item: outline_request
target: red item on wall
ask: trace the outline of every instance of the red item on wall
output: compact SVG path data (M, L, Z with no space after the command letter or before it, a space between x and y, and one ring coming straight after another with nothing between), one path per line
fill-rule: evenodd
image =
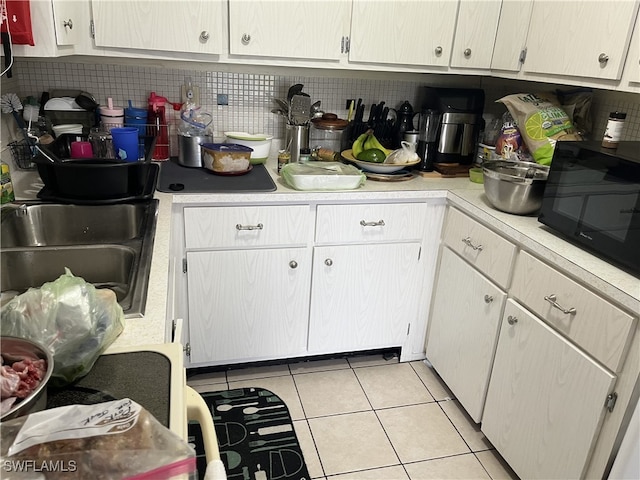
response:
M5 0L6 4L6 11L1 12L2 23L0 29L1 33L10 33L11 39L11 43L15 45L35 45L33 37L31 19L30 4L30 0Z

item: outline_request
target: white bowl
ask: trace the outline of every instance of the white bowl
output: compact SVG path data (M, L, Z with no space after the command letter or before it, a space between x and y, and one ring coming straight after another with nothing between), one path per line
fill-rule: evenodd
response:
M62 124L58 125L51 126L56 136L57 137L63 134L82 134L83 126L82 124Z
M377 163L359 160L354 157L351 149L342 152L341 154L344 159L355 164L360 168L366 171L370 172L386 174L393 173L412 166L418 164L420 160L410 163L400 164L393 164Z
M228 142L249 147L253 149L250 159L252 164L264 163L269 156L273 135L255 134L251 134L244 132L224 132Z

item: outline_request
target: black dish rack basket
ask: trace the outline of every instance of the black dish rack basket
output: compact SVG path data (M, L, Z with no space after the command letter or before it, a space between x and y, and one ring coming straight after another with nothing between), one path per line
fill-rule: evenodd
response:
M34 158L37 151L34 147L25 140L20 140L11 142L8 144L14 163L19 169L26 170L33 170L37 167L34 162Z
M48 145L38 145L42 150L51 157L60 161L53 162L40 152L33 160L36 165L48 196L85 201L95 200L99 201L122 198L133 198L140 195L144 192L150 177L151 170L156 167L151 160L157 137L143 137L145 148L145 161L127 162L116 159L95 158L83 159L70 159L71 143L75 141L86 141L88 135L62 134L54 142Z

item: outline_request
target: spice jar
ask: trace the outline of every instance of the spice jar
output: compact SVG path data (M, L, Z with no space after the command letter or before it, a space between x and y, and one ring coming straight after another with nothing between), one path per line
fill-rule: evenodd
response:
M626 117L626 113L616 111L610 113L607 123L602 142L602 147L607 148L617 148L620 140L624 124Z

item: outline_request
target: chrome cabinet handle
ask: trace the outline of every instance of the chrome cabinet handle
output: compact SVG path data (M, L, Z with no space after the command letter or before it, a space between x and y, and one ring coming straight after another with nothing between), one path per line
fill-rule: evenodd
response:
M199 37L201 41L205 42L209 40L210 36L209 32L207 31L202 31Z
M328 258L324 260L324 262L326 266L332 266L333 264L332 259Z
M599 63L604 66L608 62L609 58L605 53L601 53L598 58Z
M518 321L519 320L515 317L510 315L507 318L508 324L511 325L515 325Z
M463 53L466 58L468 58L470 57L472 52L470 48L466 48Z
M361 220L360 223L360 225L364 227L367 226L385 226L385 222L382 219L377 222L366 222L365 220Z
M443 52L443 48L441 46L437 46L434 51L436 56L440 56Z
M462 242L466 244L466 245L470 247L474 250L481 251L483 250L483 246L481 244L476 246L476 245L473 244L470 237L467 237L462 239Z
M296 261L292 260L289 263L290 268L293 269L297 268L298 264Z
M66 29L68 26L71 31L73 28L73 24L72 19L67 20L69 21L63 21L63 25Z
M555 294L550 294L552 295L545 296L544 299L545 300L550 303L553 307L558 309L564 313L565 314L576 315L577 311L576 309L572 307L568 309L567 309L563 307L556 302L557 298Z
M244 33L241 38L241 42L243 45L247 45L250 43L251 39L251 35Z
M494 298L494 297L487 294L487 295L484 296L484 299L485 303L489 304L493 302Z
M236 228L238 231L245 230L262 230L263 228L263 224L261 223L256 224L258 225L246 225L236 224Z

